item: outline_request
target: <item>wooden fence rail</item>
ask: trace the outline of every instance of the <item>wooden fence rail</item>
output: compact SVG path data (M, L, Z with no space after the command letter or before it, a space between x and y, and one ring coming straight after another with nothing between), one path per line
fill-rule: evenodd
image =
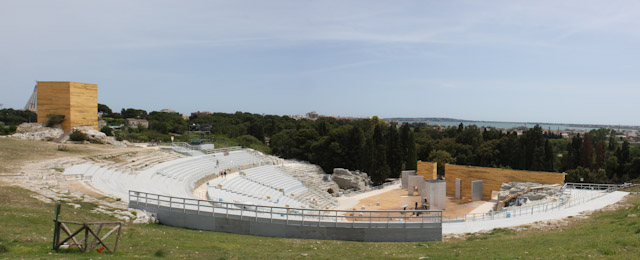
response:
M121 229L121 223L113 221L111 222L88 222L64 221L54 220L57 230L55 230L54 245L54 249L58 250L61 246L70 241L73 241L68 244L69 248L78 247L83 252L87 252L91 251L100 245L106 250L111 253L115 252L119 241ZM115 232L117 232L115 242L112 248L104 241ZM100 235L106 225L116 225L101 237ZM78 225L80 226L76 231L72 232L68 225ZM62 232L66 233L67 237L61 240L59 239ZM79 237L83 230L84 232L84 237L79 242Z

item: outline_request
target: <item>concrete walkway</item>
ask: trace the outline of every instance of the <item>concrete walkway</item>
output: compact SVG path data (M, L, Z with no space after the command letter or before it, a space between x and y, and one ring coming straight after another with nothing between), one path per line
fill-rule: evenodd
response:
M618 202L624 198L629 193L627 192L616 191L602 196L582 204L579 204L573 207L549 211L544 213L525 216L519 216L513 218L490 220L463 222L449 223L443 223L443 234L458 234L492 230L492 229L497 228L511 227L528 224L539 221L557 220L571 216L581 215L586 211L591 211L599 209Z
M375 190L358 194L353 196L347 197L339 197L338 199L339 205L334 209L339 210L350 210L357 205L363 199L383 193L396 189L398 189L402 186L399 182L398 184L394 184L383 188L384 189Z

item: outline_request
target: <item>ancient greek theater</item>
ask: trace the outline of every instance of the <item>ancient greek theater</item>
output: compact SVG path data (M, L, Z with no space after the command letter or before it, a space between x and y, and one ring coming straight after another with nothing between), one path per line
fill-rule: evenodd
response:
M505 172L503 178L515 178L510 182L506 180L486 199L481 196L483 181L488 188L492 180L472 175L480 169L450 165L451 176L458 176L457 180L432 180L435 164L421 163L417 171L404 171L401 179L391 179L381 186L371 186L366 174L336 168L333 174L326 174L320 167L305 162L283 159L246 148L234 147L207 149L183 143L174 143L169 145L144 147L137 154L96 156L58 161L48 167L61 168L61 173L51 176L60 187L73 183L75 189L95 192L127 203L130 208L162 224L186 228L262 236L362 241L420 241L441 240L443 236L483 231L575 216L610 205L622 199L626 193L617 191L619 185L564 183L563 178L557 183L546 184L517 178L518 172Z

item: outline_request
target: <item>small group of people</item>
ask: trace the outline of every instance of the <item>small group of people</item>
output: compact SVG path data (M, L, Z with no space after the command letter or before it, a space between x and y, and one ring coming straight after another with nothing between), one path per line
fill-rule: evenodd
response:
M223 178L226 178L227 173L226 170L224 171L220 171L219 176Z

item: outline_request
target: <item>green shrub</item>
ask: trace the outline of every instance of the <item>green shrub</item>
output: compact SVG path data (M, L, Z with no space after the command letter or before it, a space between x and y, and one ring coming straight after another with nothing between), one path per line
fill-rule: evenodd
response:
M0 253L5 253L9 251L8 247L6 245L2 244L0 244Z
M105 126L101 128L100 131L104 133L108 136L113 136L113 134L112 130L109 126Z
M75 141L84 141L88 139L87 135L80 131L74 130L70 136L70 140Z
M114 135L117 141L121 141L125 140L125 134L121 131L114 131Z
M603 248L599 249L600 253L604 255L612 255L616 254L615 250L607 248Z
M59 124L63 122L65 117L64 115L54 114L49 114L46 116L48 119L46 127L51 127L55 125Z
M166 251L163 249L158 249L154 254L155 257L165 257L166 255Z

